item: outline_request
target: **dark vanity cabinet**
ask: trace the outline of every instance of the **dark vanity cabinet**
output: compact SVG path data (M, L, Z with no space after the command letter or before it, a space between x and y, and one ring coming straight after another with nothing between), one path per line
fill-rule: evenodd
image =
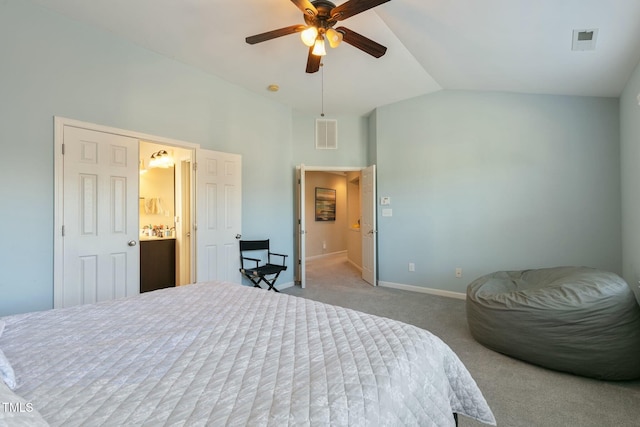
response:
M175 248L176 240L173 238L166 238L162 239L140 240L140 291L141 293L169 287L175 287L176 281L176 263Z

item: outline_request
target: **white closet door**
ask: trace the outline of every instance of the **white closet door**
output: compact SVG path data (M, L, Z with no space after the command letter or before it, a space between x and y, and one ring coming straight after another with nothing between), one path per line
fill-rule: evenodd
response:
M69 126L63 126L64 151L63 170L64 211L63 216L63 280L54 290L54 306L58 308L107 300L139 293L138 198L138 139Z
M240 155L200 149L196 150L196 221L195 225L196 243L196 281L200 282L215 280L222 280L241 283L238 241L241 235L241 226L242 190L241 185L242 167Z

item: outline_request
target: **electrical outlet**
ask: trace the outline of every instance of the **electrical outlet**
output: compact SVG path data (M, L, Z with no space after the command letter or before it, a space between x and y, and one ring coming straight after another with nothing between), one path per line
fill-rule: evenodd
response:
M455 277L458 278L462 278L462 268L456 268L455 271Z
M411 272L415 272L415 264L412 262L411 261L408 265L408 271Z

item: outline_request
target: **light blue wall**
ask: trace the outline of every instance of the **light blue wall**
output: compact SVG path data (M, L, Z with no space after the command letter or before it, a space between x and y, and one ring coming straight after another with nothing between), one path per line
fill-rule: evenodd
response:
M367 166L374 165L378 164L377 163L377 111L374 110L368 117L368 122L369 142L368 140Z
M322 117L318 115L310 115L294 111L292 136L293 140L293 166L303 164L310 166L342 166L346 167L355 166L366 166L368 137L368 122L367 118L355 116L326 116L325 119L337 119L338 139L338 149L316 150L315 145L315 120Z
M638 286L640 279L640 190L640 128L640 109L638 97L640 93L640 63L628 81L620 99L621 153L622 195L622 214L623 276L634 290L640 302L640 290Z
M53 295L53 146L53 115L188 141L209 149L238 153L243 156L243 236L271 236L276 247L293 248L292 218L293 186L291 178L291 110L199 71L40 8L25 0L0 1L0 141L3 159L0 175L2 208L0 218L3 230L0 251L0 315L51 308ZM293 280L291 269L280 279L282 283Z
M619 129L618 99L443 91L377 109L378 196L391 196L393 217L378 216L380 280L404 284L462 292L473 278L496 270L520 269L566 265L586 265L621 273L621 215ZM463 279L454 278L455 267L463 267ZM408 262L415 262L416 272L408 273Z

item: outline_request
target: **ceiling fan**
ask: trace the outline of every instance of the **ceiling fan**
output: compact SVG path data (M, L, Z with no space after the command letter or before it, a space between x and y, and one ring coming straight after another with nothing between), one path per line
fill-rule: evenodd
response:
M255 44L283 36L300 32L303 43L309 47L309 51L306 69L307 74L319 71L321 59L326 53L324 41L326 36L331 47L336 47L343 41L377 58L383 56L386 52L386 47L345 27L333 28L338 22L377 6L391 0L349 0L338 6L328 0L291 0L303 13L305 25L294 25L251 36L246 38L247 44Z

